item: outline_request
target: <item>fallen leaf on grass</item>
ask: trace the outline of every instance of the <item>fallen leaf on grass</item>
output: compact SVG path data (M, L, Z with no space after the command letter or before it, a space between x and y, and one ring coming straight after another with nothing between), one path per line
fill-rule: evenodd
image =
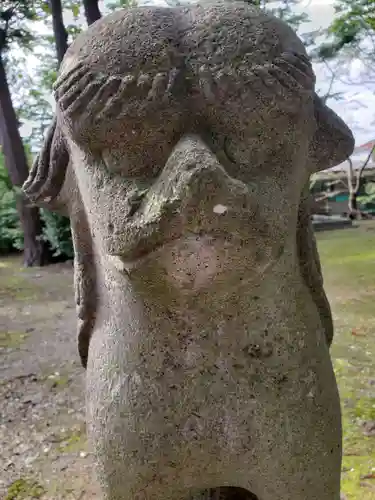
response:
M367 334L361 333L359 333L356 329L352 329L352 336L363 337L367 336L365 335Z
M371 473L361 476L361 479L375 479L375 473Z

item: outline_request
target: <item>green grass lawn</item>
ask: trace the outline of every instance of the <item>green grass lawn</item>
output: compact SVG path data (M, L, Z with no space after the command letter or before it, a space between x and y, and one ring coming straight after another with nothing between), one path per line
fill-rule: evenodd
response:
M332 307L335 324L335 335L332 354L341 397L344 431L344 453L342 483L342 490L348 500L375 500L375 224L365 222L358 228L318 233L317 237L325 281L325 287Z

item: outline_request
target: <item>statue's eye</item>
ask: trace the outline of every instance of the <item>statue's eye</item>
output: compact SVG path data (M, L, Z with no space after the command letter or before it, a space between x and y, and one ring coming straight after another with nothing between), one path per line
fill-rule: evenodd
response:
M221 162L226 166L234 173L233 168L238 169L242 167L249 168L249 164L255 165L262 162L265 150L262 138L262 133L253 125L250 130L245 130L241 133L234 129L233 134L222 135L211 132L208 142L213 151Z
M257 176L260 167L264 171L263 165L273 163L278 160L277 153L281 151L284 145L275 132L272 136L272 141L270 138L272 131L267 133L266 138L263 134L252 131L243 137L233 137L227 136L224 141L222 150L229 162L237 169L239 173L243 171L245 172L251 170Z
M238 168L244 167L248 169L250 164L253 168L262 162L264 149L257 138L248 137L245 139L241 139L226 137L223 146L223 151L226 157L232 164Z

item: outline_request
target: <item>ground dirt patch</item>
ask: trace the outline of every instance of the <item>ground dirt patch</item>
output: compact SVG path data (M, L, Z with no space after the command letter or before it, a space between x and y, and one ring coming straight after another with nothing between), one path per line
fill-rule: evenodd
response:
M76 341L76 319L73 292L72 263L59 264L40 269L23 269L20 257L0 259L0 488L0 498L6 500L39 498L51 500L74 499L86 500L100 498L99 491L92 469L91 457L86 443L84 397L84 371L79 362Z

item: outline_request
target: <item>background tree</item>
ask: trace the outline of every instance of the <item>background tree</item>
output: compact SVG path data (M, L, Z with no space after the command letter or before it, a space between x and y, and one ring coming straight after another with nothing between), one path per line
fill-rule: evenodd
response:
M355 84L357 83L374 85L375 72L375 0L336 0L335 5L335 15L333 21L325 33L326 39L317 49L317 54L320 59L330 64L335 62L343 69L339 79L345 84ZM361 61L362 71L354 81L349 75L348 67L354 59Z
M14 190L7 171L5 168L4 156L0 151L0 235L0 254L8 253L14 249L18 249L21 250L23 246L23 235L18 213L16 207L16 199Z
M248 2L262 9L272 13L272 14L286 22L295 29L298 29L301 23L307 21L308 17L306 13L299 13L297 8L300 0L283 0L279 2L276 2L272 0L248 0Z
M49 61L48 65L39 70L43 90L47 93L51 91L52 86L57 76L57 71L52 70L53 66L58 70L68 48L68 39L69 31L75 34L80 31L79 27L74 26L73 30L65 27L63 13L63 6L61 0L49 0L49 4L43 4L43 9L46 14L51 14L52 20L52 24L53 38L55 42L56 54ZM51 246L55 256L65 255L67 257L73 257L73 251L70 227L70 220L66 217L53 213L43 209L41 211L44 224L44 236ZM69 6L73 15L73 19L76 20L79 14L79 4L71 2ZM39 90L39 95L35 96L35 90L34 95L39 103L39 110L43 96Z
M88 25L90 25L96 21L101 18L101 13L99 9L98 2L98 0L83 0L84 11L86 20Z
M61 3L61 0L36 0L32 2L30 0L24 4L13 2L19 10L12 9L12 5L7 5L13 15L8 23L4 22L2 27L7 29L6 47L7 65L4 69L4 75L13 112L17 122L18 146L23 148L18 126L27 123L29 131L24 142L33 151L38 151L43 141L44 133L52 119L51 94L52 85L56 78L57 70L69 43L68 35L72 37L81 30L76 21L79 11L80 2ZM20 195L16 204L38 216L38 229L36 241L42 254L40 258L34 258L35 252L29 257L27 238L28 233L23 226L25 237L25 265L41 265L55 256L72 257L71 239L68 219L31 206ZM32 161L31 154L21 162L19 155L17 165L24 165L20 175L16 177L9 169L10 181L14 186L21 186L27 177L29 166ZM4 143L4 161L7 165L18 151L14 139L11 148L8 143ZM13 220L3 217L1 222L2 230L0 234L14 235ZM73 13L72 25L65 27L63 19L63 6ZM8 214L9 205L15 201L11 193L7 193L2 197ZM9 114L3 116L6 130L10 130L11 124ZM13 244L13 248L19 248L19 241L15 238ZM34 68L29 69L34 57ZM10 88L13 96L13 102L10 96ZM28 224L28 228L36 227Z
M333 57L343 50L349 50L352 55L360 55L362 60L364 55L368 56L373 60L375 56L374 44L375 26L375 0L336 0L335 5L335 17L327 32L331 39L322 44L320 48L320 53L322 57L327 58ZM363 45L368 46L365 55L362 51Z
M68 34L65 27L63 17L63 9L61 0L49 0L50 10L51 10L53 30L55 42L57 59L58 67L62 61L66 51L68 48Z
M336 0L334 18L326 33L326 39L318 48L317 53L318 57L326 66L331 73L336 72L336 79L346 85L359 85L364 86L369 85L373 86L375 82L375 0ZM374 157L374 146L360 167L355 170L351 158L348 162L349 213L353 219L359 215L358 206L358 198L364 172L369 163ZM357 66L356 77L350 76L350 66L355 60L361 64Z
M19 124L13 104L6 73L7 55L10 47L16 45L20 46L24 49L28 49L32 40L32 34L26 27L26 22L36 19L36 14L31 2L26 0L20 1L2 0L0 8L0 140L4 157L4 162L13 186L20 188L27 178L29 170L27 159L18 126ZM44 258L44 246L42 236L42 225L38 209L30 204L18 191L16 204L23 231L24 266L42 265Z
M375 150L375 145L369 153L366 159L363 163L360 168L355 171L353 166L353 162L351 158L348 159L348 183L349 197L348 204L350 217L353 219L359 218L357 217L361 215L358 209L358 198L361 187L362 180L364 172L372 157L372 155Z

